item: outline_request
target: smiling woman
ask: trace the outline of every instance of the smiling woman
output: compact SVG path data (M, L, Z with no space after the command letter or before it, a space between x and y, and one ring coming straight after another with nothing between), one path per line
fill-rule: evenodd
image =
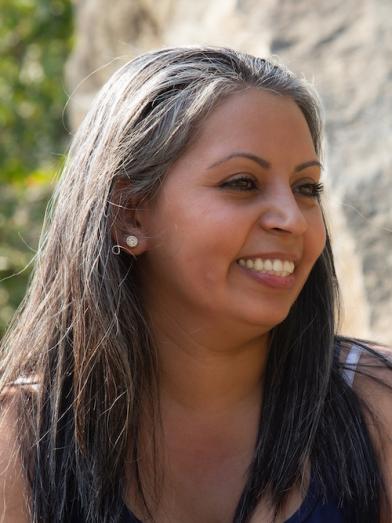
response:
M318 99L309 86L280 65L228 49L191 47L160 50L138 57L115 74L102 91L74 139L43 238L33 279L24 303L3 344L1 389L3 410L0 431L0 509L6 522L154 522L158 523L387 522L390 518L392 364L389 350L335 335L337 286L331 248L321 206L321 127Z
M265 342L272 327L284 320L296 299L325 244L325 228L315 186L319 188L320 166L309 129L302 112L290 97L277 95L254 88L248 88L225 98L201 125L192 144L168 169L166 180L153 204L141 205L135 212L135 220L139 224L135 234L149 239L137 252L146 251L140 271L141 287L144 291L147 310L166 311L161 327L174 333L167 311L188 333L198 331L197 337L211 337L209 326L214 317L214 336L220 340L219 346L224 347L226 337L235 346L249 340L250 333L259 348L262 328ZM282 274L284 262L293 262L296 269L289 274ZM271 267L267 270L260 260L270 260Z

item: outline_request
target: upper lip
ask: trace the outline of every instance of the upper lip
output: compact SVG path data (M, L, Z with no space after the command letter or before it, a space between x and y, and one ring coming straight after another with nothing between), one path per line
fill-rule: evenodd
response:
M262 253L261 253L245 255L242 256L238 259L258 259L256 258L265 259L275 259L286 260L294 262L296 265L298 262L300 257L298 255L291 253L276 252L272 252L264 253L266 252Z

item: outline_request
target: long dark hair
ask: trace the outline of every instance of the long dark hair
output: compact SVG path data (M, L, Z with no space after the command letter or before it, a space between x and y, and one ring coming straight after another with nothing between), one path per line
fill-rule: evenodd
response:
M362 523L379 520L380 495L383 485L374 450L364 420L362 407L358 398L343 376L344 364L339 359L341 347L360 343L366 351L367 346L358 341L336 336L335 318L338 311L338 289L330 241L328 235L324 251L314 266L302 291L286 319L272 331L270 350L265 376L264 400L261 414L263 422L260 426L253 462L250 467L247 483L236 511L235 523L248 521L260 498L266 494L270 496L276 509L283 502L285 493L301 478L301 469L308 458L311 464L311 481L321 501L333 500L345 510L347 521Z
M310 129L316 153L321 156L321 124L319 100L309 85L279 64L228 49L204 47L164 49L138 57L119 70L106 84L73 140L67 162L49 213L30 287L19 312L3 342L1 390L13 383L23 383L19 397L19 445L31 494L32 521L47 523L80 521L115 522L120 519L126 462L131 463L131 473L147 513L157 486L153 480L148 490L139 463L141 417L150 416L152 429L158 419L157 357L133 268L136 262L123 252L115 253L111 232L120 205L154 197L164 180L167 170L197 133L198 125L224 97L252 86L292 98L302 111ZM381 483L379 470L357 397L343 379L338 358L335 319L337 287L329 238L288 318L272 330L258 440L248 478L234 517L235 523L248 522L260 498L267 495L278 508L290 487L301 477L305 460L309 459L321 497L334 496L339 504L353 505L353 520L364 523L378 520ZM155 431L151 431L150 448L156 450Z

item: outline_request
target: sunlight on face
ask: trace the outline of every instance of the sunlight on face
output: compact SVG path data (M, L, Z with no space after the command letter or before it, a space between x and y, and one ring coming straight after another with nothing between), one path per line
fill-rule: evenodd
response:
M298 106L289 98L252 88L233 95L224 100L203 123L196 140L172 167L157 199L143 214L143 227L150 243L142 258L142 276L147 298L154 310L172 314L186 322L192 317L195 325L211 322L217 327L224 324L236 329L247 325L268 330L284 319L302 288L325 243L325 231L318 197L320 166L306 121Z

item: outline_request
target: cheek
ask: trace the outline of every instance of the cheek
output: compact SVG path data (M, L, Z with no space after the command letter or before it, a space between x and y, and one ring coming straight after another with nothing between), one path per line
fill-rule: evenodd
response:
M237 244L233 237L232 228L225 222L221 223L215 219L213 220L204 215L200 215L196 223L194 218L188 219L188 217L178 224L175 230L165 242L161 242L160 256L165 259L165 266L170 268L171 275L193 292L211 293L212 289L217 290L217 286L223 285L227 278L231 263L235 261L237 253Z
M316 261L316 260L321 254L325 246L326 240L326 230L323 219L322 215L321 210L313 217L312 224L309 229L308 238L308 243L311 257Z
M202 194L198 192L190 194L183 191L168 190L168 194L163 194L160 207L156 207L149 223L148 233L152 238L152 255L155 267L158 258L162 269L170 266L170 272L181 274L181 280L186 279L190 284L209 288L226 277L231 265L238 256L252 222L250 218L243 210L239 210L218 199L214 192L203 190Z

